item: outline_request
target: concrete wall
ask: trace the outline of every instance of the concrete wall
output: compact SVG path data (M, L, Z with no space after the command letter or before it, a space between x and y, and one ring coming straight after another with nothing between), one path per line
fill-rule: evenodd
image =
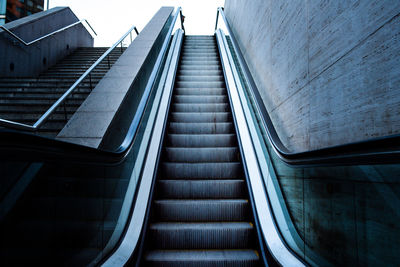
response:
M57 139L69 142L107 150L114 150L120 146L128 130L142 95L166 34L172 19L173 7L162 7L134 40L132 43L111 68L95 88L58 135Z
M256 0L252 1L226 0L225 12L264 101L279 135L285 145L293 151L304 151L400 133L400 11L400 1L396 0L340 0L286 1Z
M29 46L27 47L17 41L3 30L0 29L0 77L17 77L36 76L79 47L93 47L93 38L81 23L75 26ZM79 20L71 10L67 7L57 7L52 9L34 14L3 25L26 42L29 42L47 34L69 25Z

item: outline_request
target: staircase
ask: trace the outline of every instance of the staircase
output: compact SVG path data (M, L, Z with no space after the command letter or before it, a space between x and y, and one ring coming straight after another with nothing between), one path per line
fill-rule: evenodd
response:
M145 253L142 262L143 266L259 266L258 242L255 229L244 175L228 97L214 36L187 36L184 41L179 68L177 75L164 148L155 189L155 196L152 204L149 224L145 239Z
M109 48L103 47L83 47L76 50L64 59L41 74L37 77L17 78L0 78L0 118L30 125L33 125L62 94ZM114 49L110 56L96 67L91 76L91 82L89 78L84 80L76 91L69 97L64 106L59 107L48 120L39 130L38 133L43 136L54 138L86 98L91 91L106 73L119 57L122 53L120 49Z

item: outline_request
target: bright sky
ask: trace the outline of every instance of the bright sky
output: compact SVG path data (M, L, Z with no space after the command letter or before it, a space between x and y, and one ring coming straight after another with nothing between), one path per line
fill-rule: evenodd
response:
M186 34L212 35L214 31L217 7L224 5L224 0L128 0L50 0L49 4L50 8L57 6L69 6L79 19L87 19L98 35L95 39L95 46L110 46L115 42L134 24L140 32L161 6L181 6L185 20L185 24Z

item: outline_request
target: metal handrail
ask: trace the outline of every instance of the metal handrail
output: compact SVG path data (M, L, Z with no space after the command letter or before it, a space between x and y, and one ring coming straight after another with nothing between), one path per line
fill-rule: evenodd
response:
M113 50L121 43L121 52L122 50L122 43L125 38L129 35L132 43L132 31L135 31L138 36L139 32L135 26L132 26L125 34L98 59L95 63L91 65L69 89L40 117L34 124L35 125L30 125L12 121L3 119L0 119L0 126L16 129L30 131L37 131L40 127L57 108L63 103L66 99L78 86L83 80L89 76L90 82L91 85L91 73L110 53Z
M74 26L78 24L82 24L83 26L83 22L87 22L86 23L95 35L96 36L98 35L90 24L86 19L84 19L79 21L78 21L62 28L45 35L38 38L32 41L28 42L25 41L20 37L15 34L5 27L1 25L0 24L0 28L10 35L22 44L26 46L29 46L33 44L49 37L57 33L61 32Z
M224 13L224 8L218 7L215 28L217 30L219 14L221 16L231 39L233 47L243 71L244 77L249 87L248 93L254 101L254 109L258 114L260 118L260 124L266 133L268 140L278 157L286 163L292 166L315 166L338 165L373 164L388 164L400 161L400 135L393 135L340 145L319 149L302 152L294 152L289 150L283 143L279 136L265 107L259 92L243 56L239 48L236 40Z

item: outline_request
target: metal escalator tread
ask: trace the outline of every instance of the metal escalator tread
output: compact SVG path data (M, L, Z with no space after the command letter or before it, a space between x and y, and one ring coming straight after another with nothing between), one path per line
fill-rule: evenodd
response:
M218 55L216 42L214 36L187 36L184 41L181 60L178 69L168 122L164 148L161 159L145 242L145 250L142 260L142 266L259 266L258 242L252 220L251 206L248 200L248 194L240 157L229 101Z

